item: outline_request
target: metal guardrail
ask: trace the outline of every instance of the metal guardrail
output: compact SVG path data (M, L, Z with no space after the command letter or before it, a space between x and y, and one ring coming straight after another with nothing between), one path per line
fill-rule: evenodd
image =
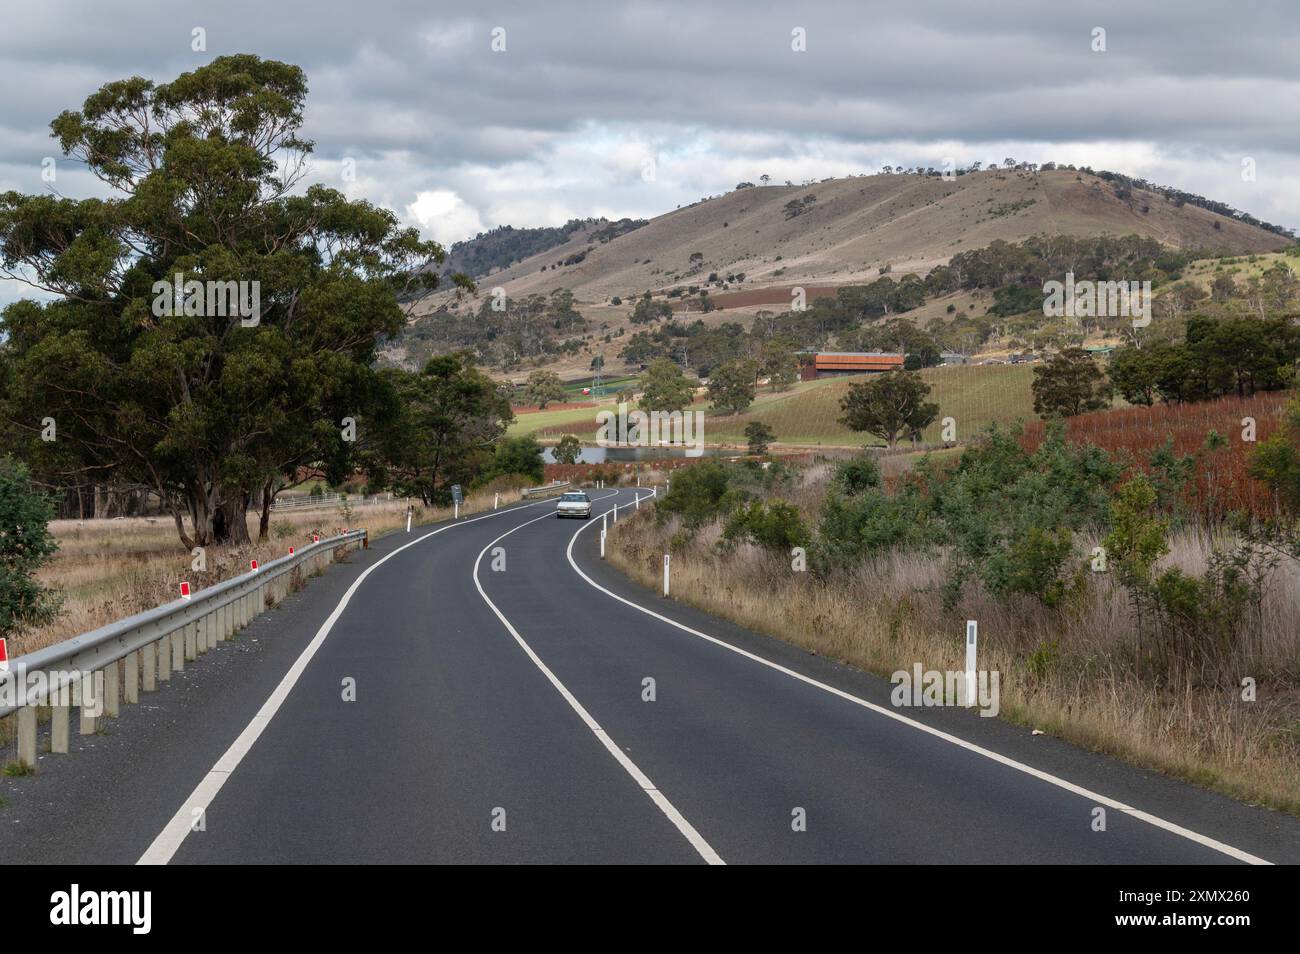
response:
M561 493L569 489L574 485L569 481L557 481L557 482L539 487L526 489L521 492L521 497L525 499L534 499L543 498L555 493Z
M271 508L272 513L288 510L315 507L323 508L340 504L346 495L348 503L353 506L366 506L388 502L393 499L391 495L387 496L374 495L370 496L355 496L333 493L315 496L293 496L276 499Z
M36 763L37 706L51 707L51 752L68 752L68 717L71 706L80 708L82 734L92 734L99 715L117 716L123 689L127 703L138 702L140 689L153 691L158 681L168 681L171 674L247 625L263 609L280 601L294 588L295 576L323 569L342 547L368 544L368 533L364 528L317 541L295 552L193 594L11 660L8 672L0 672L0 717L17 714L18 762L31 767Z

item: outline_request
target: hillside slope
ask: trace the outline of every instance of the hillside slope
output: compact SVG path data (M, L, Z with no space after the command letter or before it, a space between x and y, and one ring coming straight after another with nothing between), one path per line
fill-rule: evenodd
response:
M511 297L569 287L578 302L599 303L609 298L703 282L711 272L745 274L744 288L814 281L835 285L873 280L887 264L896 276L911 271L923 273L961 251L985 246L994 240L1019 241L1037 233L1084 236L1140 234L1174 246L1235 253L1273 251L1291 244L1282 236L1197 207L1138 190L1122 198L1116 185L1089 173L1066 170L1035 172L1001 170L968 174L951 181L916 175L878 175L829 180L806 186L773 186L742 189L653 218L647 225L602 244L592 243L584 229L563 243L491 275L491 284L503 286ZM446 299L440 294L423 303L418 313L430 312ZM789 215L790 202L798 202L798 214Z

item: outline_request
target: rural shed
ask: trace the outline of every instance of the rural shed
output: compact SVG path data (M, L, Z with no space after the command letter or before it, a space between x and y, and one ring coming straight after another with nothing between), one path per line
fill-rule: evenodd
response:
M805 366L803 376L805 380L832 376L883 372L903 369L905 357L901 354L877 352L818 352L810 365Z

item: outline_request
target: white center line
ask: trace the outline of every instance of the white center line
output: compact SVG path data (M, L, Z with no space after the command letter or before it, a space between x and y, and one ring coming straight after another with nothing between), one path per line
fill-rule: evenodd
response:
M491 547L517 530L551 516L549 514L520 524L487 544L479 554L473 569L473 579L479 594L529 658L545 676L606 749L682 834L706 862L712 865L724 865L724 861L700 834L670 801L623 751L560 680L545 664L487 595L479 581L478 570L483 557ZM616 492L597 499L606 499Z

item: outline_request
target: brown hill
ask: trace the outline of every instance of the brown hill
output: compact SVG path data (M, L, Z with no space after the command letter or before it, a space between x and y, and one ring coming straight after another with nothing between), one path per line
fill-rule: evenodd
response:
M806 186L747 187L652 219L647 225L604 244L591 242L584 229L568 241L480 280L483 288L503 286L511 298L567 286L579 303L598 304L612 297L704 284L710 273L743 273L745 282L712 292L721 302L728 293L748 292L747 300L761 287L813 283L832 286L874 280L886 265L896 277L911 271L922 274L961 251L982 247L997 239L1017 242L1035 234L1086 236L1136 234L1153 237L1171 246L1234 254L1276 250L1292 244L1283 236L1189 204L1179 204L1156 193L1134 190L1125 197L1115 184L1073 169L1038 172L1000 170L967 174L950 181L917 175L878 175L828 180ZM417 313L429 312L446 297L439 295L422 304Z

